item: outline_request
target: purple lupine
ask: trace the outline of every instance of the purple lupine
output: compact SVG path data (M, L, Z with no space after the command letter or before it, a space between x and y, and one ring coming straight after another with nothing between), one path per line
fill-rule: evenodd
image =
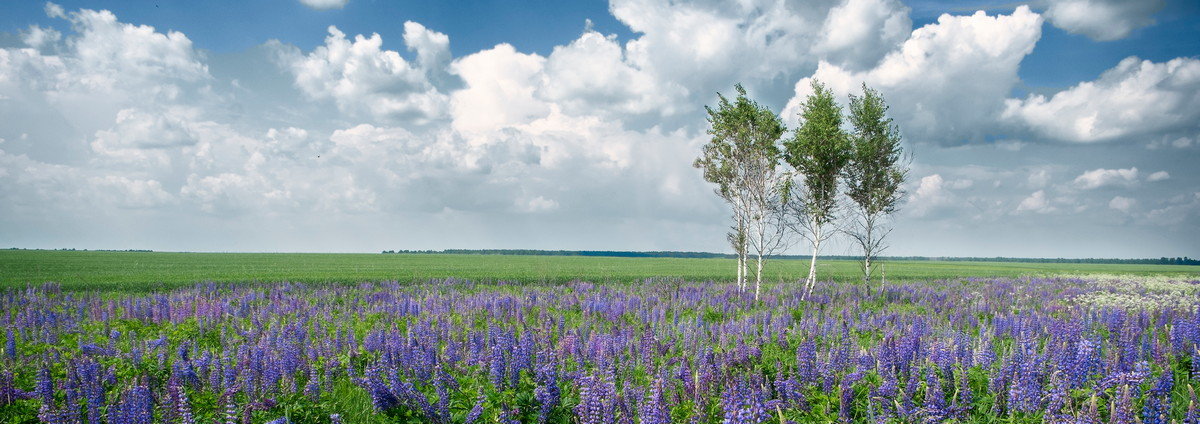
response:
M1183 423L1186 424L1200 424L1200 399L1198 399L1197 394L1193 386L1188 385L1189 397L1189 404Z
M1142 419L1142 424L1166 424L1170 422L1168 416L1170 409L1170 396L1174 386L1174 382L1172 370L1167 369L1162 372L1152 388L1148 392L1143 406Z
M899 385L894 372L887 368L883 368L882 383L871 390L870 398L872 403L878 410L873 412L876 422L886 422L898 415L896 399L900 389Z
M520 410L516 408L510 408L505 405L501 407L500 412L497 418L497 424L521 424L520 414Z
M181 382L177 379L173 378L168 381L166 392L166 405L168 408L164 417L164 420L176 422L183 424L193 424L194 421L189 400Z
M615 387L611 376L605 375L599 376L591 375L583 377L578 380L578 386L580 401L575 407L575 415L581 424L601 424L614 422L616 416L615 393Z
M111 423L128 424L149 424L154 422L154 402L149 388L144 385L139 384L125 391L120 398L120 401L108 409L108 421Z
M862 372L856 371L845 376L840 385L839 418L843 422L850 422L852 419L851 414L852 414L854 394L854 386L863 376Z
M663 396L663 387L664 383L663 379L659 378L652 383L648 392L639 406L639 424L670 424L670 419L669 409Z
M37 376L35 392L39 400L41 400L43 404L52 404L54 401L54 380L48 367L44 366L39 369Z
M1118 396L1112 400L1112 404L1110 408L1110 423L1119 424L1134 423L1136 419L1133 409L1133 398L1131 394L1130 386L1125 385L1118 388Z
M1068 392L1068 387L1069 383L1057 373L1051 378L1051 385L1050 389L1047 393L1047 400L1045 409L1043 415L1045 422L1049 424L1064 424L1072 422L1068 409L1070 396Z
M487 397L481 394L472 408L465 417L464 424L473 424L481 417L484 410L484 404Z
M557 363L551 359L537 368L535 375L537 385L534 390L534 396L539 405L537 422L540 424L545 424L549 418L551 412L561 404L561 391L559 384Z
M321 389L317 372L314 368L310 373L304 389L305 396L314 403L320 401Z
M924 395L924 404L921 410L925 422L941 422L949 415L944 392L940 379L933 369L926 369L926 383Z
M7 336L5 344L5 355L11 360L16 360L16 338L14 332L13 327L9 327L7 330Z
M1099 352L1100 343L1092 339L1084 339L1079 341L1073 362L1070 369L1070 388L1080 388L1088 381L1090 377L1101 370L1100 351Z
M757 385L750 381L743 380L727 388L722 396L723 424L751 424L764 423L771 419L770 410L775 404L767 400L765 392Z
M797 349L796 356L797 372L800 383L804 385L809 385L815 383L820 376L818 372L816 353L816 345L814 341L810 339L803 342Z
M380 378L378 369L374 367L368 367L362 382L372 400L372 404L377 411L387 411L401 404L400 399L394 394L389 389Z

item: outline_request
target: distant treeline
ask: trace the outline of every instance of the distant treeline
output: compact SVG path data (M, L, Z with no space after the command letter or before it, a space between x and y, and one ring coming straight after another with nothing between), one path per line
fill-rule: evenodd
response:
M488 255L576 256L666 258L736 258L735 254L727 254L707 252L671 251L593 251L513 249L447 249L443 250L385 250L382 254L463 254ZM936 257L914 256L886 256L878 258L884 260L911 261L952 261L997 262L1056 263L1125 264L1199 265L1200 260L1187 257L1131 259L1101 258L1021 258L999 257ZM820 255L822 259L862 261L862 256ZM771 255L770 259L809 259L809 255Z
M153 252L153 250L145 249L84 249L70 248L48 249L32 249L13 247L11 247L4 250L40 250L63 251L88 251L111 252Z

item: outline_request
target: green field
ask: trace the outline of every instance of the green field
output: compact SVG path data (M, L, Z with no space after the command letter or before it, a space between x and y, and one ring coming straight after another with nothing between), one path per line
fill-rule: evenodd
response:
M576 279L595 281L636 281L651 277L677 277L692 280L732 280L735 276L733 259L639 258L556 256L397 254L251 253L198 253L5 250L0 252L0 287L19 287L51 281L61 283L64 289L140 291L176 287L204 281L228 282L279 281L314 282L351 282L388 280L409 281L453 277L481 281L555 282ZM888 279L936 279L960 277L1003 277L1062 274L1098 274L1181 275L1200 279L1200 266L935 261L898 261L885 263ZM771 280L795 280L807 274L808 261L799 260L772 260L763 274ZM858 276L858 263L850 261L819 261L819 278L852 279Z

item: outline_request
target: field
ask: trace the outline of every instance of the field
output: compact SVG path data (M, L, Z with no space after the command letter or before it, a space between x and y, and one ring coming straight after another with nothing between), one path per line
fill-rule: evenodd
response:
M396 254L196 253L74 251L0 250L0 287L23 287L27 284L58 282L64 289L136 291L180 287L206 281L227 282L298 282L423 281L431 279L458 278L476 281L563 282L576 279L595 282L629 282L651 277L679 278L692 281L728 281L734 279L734 261L728 259L634 258L543 256ZM1073 274L1200 275L1200 267L1191 266L980 262L911 261L887 263L885 270L890 280L927 280L961 277L1007 277ZM808 262L799 260L769 261L764 276L773 281L794 281L807 275ZM819 261L819 279L849 280L858 277L858 263L849 261Z
M6 251L0 254L0 322L4 343L0 361L0 423L554 423L558 424L765 423L1197 423L1200 418L1200 278L1191 267L939 262L889 263L889 282L860 283L852 262L827 262L815 293L807 297L793 280L807 270L803 261L777 261L760 300L729 281L728 260L503 256L242 254Z

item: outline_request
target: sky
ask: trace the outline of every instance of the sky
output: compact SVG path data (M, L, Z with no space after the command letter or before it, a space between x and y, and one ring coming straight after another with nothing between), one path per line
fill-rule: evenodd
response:
M738 83L791 127L813 79L829 85L843 104L865 84L882 92L912 158L905 199L893 219L887 254L933 256L1086 257L1200 256L1200 3L1180 0L1043 0L1034 2L854 0L695 2L653 0L420 2L356 0L190 2L164 1L6 2L0 6L0 247L233 251L366 252L400 249L488 248L730 251L725 238L731 212L691 164L708 138L705 108ZM822 253L855 254L843 239ZM801 242L787 252L808 253Z

